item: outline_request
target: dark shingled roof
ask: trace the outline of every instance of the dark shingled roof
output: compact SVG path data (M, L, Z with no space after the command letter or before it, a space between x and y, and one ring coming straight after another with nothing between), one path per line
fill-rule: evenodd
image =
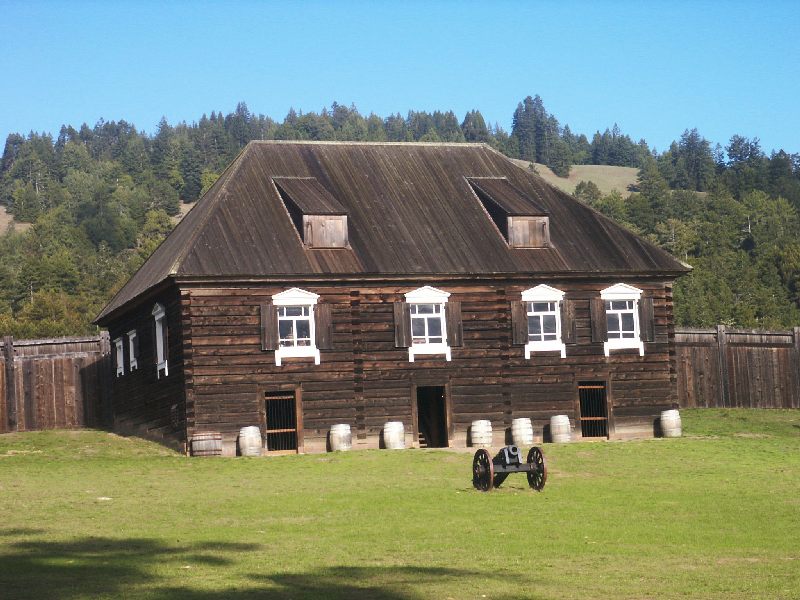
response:
M287 275L398 275L596 274L606 272L618 274L681 273L689 270L668 253L623 228L482 144L450 144L256 141L249 144L212 187L104 309L96 321L105 324L108 316L169 277L236 277L251 278ZM312 249L305 247L272 180L277 181L296 203L314 207L341 205L348 216L350 248ZM551 248L528 249L510 248L491 220L468 179L472 178L498 203L504 202L515 211L527 209L549 214ZM477 178L505 178L507 183L488 183Z
M281 194L287 196L300 210L304 215L345 215L347 210L314 178L298 178L276 177L273 179Z
M501 208L509 216L528 216L545 215L546 211L538 206L527 196L514 187L507 178L469 178L469 181L479 194L485 195Z

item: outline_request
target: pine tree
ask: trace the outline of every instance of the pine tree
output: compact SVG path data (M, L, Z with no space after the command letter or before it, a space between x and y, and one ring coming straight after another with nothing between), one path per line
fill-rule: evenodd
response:
M465 140L468 142L488 142L490 134L482 114L477 110L472 110L467 112L461 126Z

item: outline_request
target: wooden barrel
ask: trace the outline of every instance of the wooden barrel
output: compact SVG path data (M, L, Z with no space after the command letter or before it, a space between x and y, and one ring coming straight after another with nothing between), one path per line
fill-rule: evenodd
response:
M396 421L386 422L383 429L384 445L385 449L405 449L405 444L404 427L402 422Z
M263 443L259 426L248 426L240 429L238 440L239 448L239 452L241 456L261 456Z
M349 424L335 424L331 426L329 439L331 451L346 451L351 449L352 445L352 438L351 429Z
M511 432L513 445L520 447L533 445L533 430L532 423L530 418L515 418L512 422Z
M667 410L661 412L660 421L662 436L666 438L674 438L681 437L682 433L681 418L678 410Z
M191 439L191 455L199 457L222 456L222 436L220 432L196 432Z
M492 428L491 421L487 420L476 420L472 422L470 429L470 441L472 447L491 447L492 443Z
M571 429L569 417L566 415L556 415L551 417L550 424L551 440L556 443L565 443L571 441Z

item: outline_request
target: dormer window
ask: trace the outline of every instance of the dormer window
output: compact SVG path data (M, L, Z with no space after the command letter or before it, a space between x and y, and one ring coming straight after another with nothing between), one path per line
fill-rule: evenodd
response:
M546 248L550 246L549 227L549 218L546 216L508 216L508 242L510 247L521 248Z
M313 249L336 248L345 248L349 246L347 214L342 205L314 177L277 177L272 180L305 246Z
M469 184L497 228L511 248L550 248L549 215L531 199L516 188L505 177L477 177L468 179Z

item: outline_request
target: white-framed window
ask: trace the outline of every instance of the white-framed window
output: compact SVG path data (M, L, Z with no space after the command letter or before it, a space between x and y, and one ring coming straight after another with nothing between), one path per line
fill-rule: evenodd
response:
M522 298L525 308L528 330L528 338L525 348L525 358L530 359L531 352L544 351L559 351L564 359L566 355L566 348L562 338L561 305L565 292L540 283L535 287L522 292Z
M314 310L320 295L297 288L292 288L272 296L273 304L277 312L278 328L278 347L275 353L276 366L281 366L283 358L294 357L313 357L316 365L320 363L320 352L316 343L316 338Z
M638 349L640 356L644 356L644 344L641 338L638 305L643 291L627 284L619 283L601 291L601 297L604 302L606 317L607 340L604 344L604 352L607 357L612 349Z
M451 349L447 342L446 314L445 307L450 294L430 286L424 286L404 295L409 306L411 329L411 344L409 348L409 361L414 362L415 355L443 354L447 361L451 361Z
M167 352L168 348L167 337L168 333L164 306L158 303L153 306L152 314L154 321L155 353L157 372L158 379L163 371L164 376L168 376L168 369Z
M118 377L124 375L124 358L123 341L121 337L120 337L113 340L115 348L115 358L116 376Z
M138 342L136 330L132 330L127 333L129 354L129 370L132 371L138 369Z

